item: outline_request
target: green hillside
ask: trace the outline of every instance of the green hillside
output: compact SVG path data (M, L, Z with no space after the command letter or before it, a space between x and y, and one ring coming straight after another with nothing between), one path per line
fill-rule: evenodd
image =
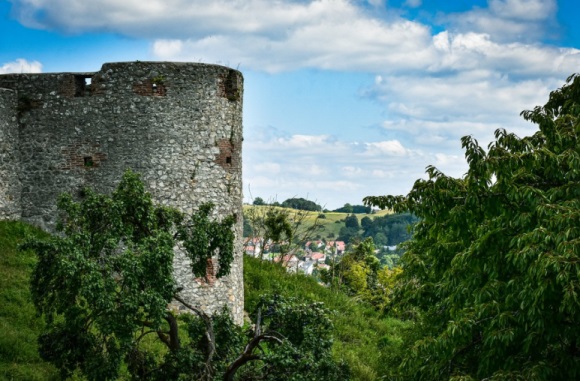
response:
M52 366L42 361L37 352L37 337L44 322L36 316L29 291L29 278L35 259L32 253L25 253L17 251L17 246L28 235L38 235L45 234L40 231L20 222L0 221L0 333L0 380L58 380L58 374Z
M340 229L345 226L344 220L350 215L347 213L331 212L319 213L321 212L303 211L298 211L292 210L289 216L293 216L296 212L305 213L306 217L303 222L304 226L312 225L318 217L318 224L321 226L316 233L317 239L327 239L332 240L338 237ZM388 210L381 210L371 214L355 214L360 222L366 216L373 219L393 213ZM245 216L252 210L262 213L269 208L277 208L267 205L261 206L251 205L244 205L243 208Z
M334 311L335 343L333 350L336 358L344 360L349 364L354 380L376 380L388 372L389 360L398 350L401 341L400 337L405 325L398 320L382 317L374 310L341 293L337 293L317 284L314 278L288 274L281 268L273 264L245 257L245 281L246 311L253 311L260 295L267 293L277 293L310 301L324 302L327 308ZM0 221L0 331L0 380L54 380L59 379L57 371L49 364L42 361L37 352L37 338L44 322L36 316L28 288L30 275L35 259L33 254L19 252L16 247L28 235L41 235L46 233L19 222Z
M336 358L346 360L351 369L353 380L363 380L367 381L384 379L393 367L392 359L399 353L402 342L401 336L403 331L408 324L396 319L383 317L372 308L342 293L319 285L313 277L287 273L281 266L254 258L245 256L244 265L245 311L253 311L260 295L266 293L276 293L286 296L292 296L308 301L323 302L327 308L334 311L335 343L333 351Z

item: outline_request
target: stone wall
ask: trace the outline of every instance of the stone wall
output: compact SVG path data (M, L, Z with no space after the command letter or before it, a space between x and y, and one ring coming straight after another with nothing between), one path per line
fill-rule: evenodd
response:
M17 113L18 113L16 93L12 90L0 89L0 219L19 219L21 215L20 201L21 189L18 173L20 172L19 164L18 139L18 134Z
M14 90L18 93L19 156L21 191L22 219L49 230L53 229L55 222L55 201L62 192L77 194L86 186L101 192L111 192L128 168L140 173L155 201L191 213L202 203L211 202L216 205L214 212L216 218L231 214L238 215L236 253L231 275L220 279L194 279L186 259L178 251L174 264L177 280L185 288L182 294L187 300L211 313L226 303L232 311L237 322L241 322L243 310L242 250L241 244L242 194L241 166L243 78L239 72L225 67L193 63L130 62L104 64L98 73L25 74L0 75L0 87ZM0 112L15 107L2 98ZM212 264L208 264L208 271L212 273Z

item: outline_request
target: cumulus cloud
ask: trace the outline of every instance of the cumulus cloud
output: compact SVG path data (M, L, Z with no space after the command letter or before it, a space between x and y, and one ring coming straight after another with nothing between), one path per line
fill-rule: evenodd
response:
M153 39L153 53L158 59L214 62L273 72L309 67L339 70L375 70L383 68L402 69L414 68L420 70L426 67L433 53L430 28L420 23L396 17L383 20L366 11L356 2L341 0L291 1L248 0L243 2L223 0L209 2L200 0L152 0L147 2L131 0L121 2L110 0L83 2L71 0L14 0L13 14L25 25L71 33L96 32L112 32L133 37Z
M403 118L415 118L434 121L445 122L451 130L457 127L452 124L461 119L470 119L473 126L482 121L492 121L511 120L519 115L520 111L530 108L544 101L549 90L561 85L561 80L552 78L512 81L509 76L498 73L476 71L463 73L451 76L422 77L412 76L392 76L381 80L370 90L371 96L377 97L384 101L391 113ZM428 128L441 128L434 123L424 126Z
M398 140L392 140L390 141L385 141L366 143L366 149L365 155L375 156L379 155L396 156L404 156L409 155L410 151L404 147Z
M475 8L470 11L448 16L444 23L451 29L434 36L430 26L402 18L395 13L369 12L361 3L347 0L277 1L261 0L236 1L220 0L210 2L199 0L129 0L121 2L114 0L79 2L75 0L13 0L13 13L26 25L69 33L98 32L111 32L134 37L152 39L152 53L161 60L202 61L271 72L310 68L381 73L422 72L436 73L447 70L467 70L479 65L494 69L513 71L517 74L533 75L544 70L553 73L571 72L579 63L578 51L573 49L562 50L535 43L536 32L555 16L555 0L490 0L488 8ZM419 0L408 0L406 6L420 6ZM384 2L379 0L367 0L370 5L379 6ZM511 36L525 35L515 43Z
M476 8L470 11L445 16L447 22L453 27L463 31L469 31L491 35L496 41L505 41L524 40L533 41L543 36L556 26L556 19L555 19L557 8L556 0L488 0L488 8Z
M424 170L428 164L441 164L441 170L450 170L452 175L461 175L464 171L464 160L453 161L454 157L444 149L431 152L412 150L404 146L400 141L392 140L352 142L330 137L321 140L320 136L298 135L282 140L278 138L256 138L246 139L244 143L244 177L245 189L251 189L253 194L268 197L276 196L279 201L294 196L323 200L328 203L327 208L337 208L347 202L352 203L362 202L362 198L368 195L390 193L402 194L407 192L416 178L425 177ZM305 151L297 151L295 146L287 145L287 141L333 141L328 147L314 146ZM276 163L277 173L272 173L265 170L273 164L259 165L264 162ZM441 158L449 158L446 162Z
M252 167L254 172L260 174L271 175L280 173L280 164L276 163L268 162L264 162L266 163L258 163Z
M176 45L175 40L157 40L153 47L153 54L162 59L196 61L202 59L211 62L224 62L224 52L227 52L227 61L232 65L241 64L242 67L273 72L306 68L317 68L337 70L358 70L363 71L425 69L434 57L435 51L432 46L429 28L421 24L405 20L400 20L389 23L360 14L358 10L351 6L351 13L344 16L329 9L330 14L317 20L287 29L282 35L241 34L225 34L183 39L179 51L167 47Z
M405 3L405 5L412 8L416 8L421 6L422 4L422 0L406 0Z
M330 137L327 135L320 135L316 136L310 135L294 135L287 138L278 138L277 141L278 145L283 147L298 148L312 148L321 147L324 145L330 144Z
M431 64L428 70L436 72L450 70L454 71L475 70L489 70L511 74L517 76L531 76L560 75L564 73L571 73L580 63L580 50L572 48L559 48L534 44L527 44L519 42L507 43L499 43L492 41L490 35L486 34L471 32L455 34L443 31L433 37L433 44L438 53L438 59Z
M19 58L14 61L5 63L0 66L0 74L17 73L38 73L42 72L42 64L37 61L28 61L25 59Z
M281 0L277 1L261 0L234 1L230 0L217 0L209 2L202 0L126 0L121 2L114 0L104 0L89 2L80 2L76 0L13 0L13 12L20 21L30 26L76 33L88 31L113 31L134 37L157 38L200 38L216 35L230 35L251 34L258 36L283 37L286 33L322 23L334 23L349 22L363 17L362 12L354 2L346 0L325 0L303 1ZM371 0L371 4L378 5L381 1Z

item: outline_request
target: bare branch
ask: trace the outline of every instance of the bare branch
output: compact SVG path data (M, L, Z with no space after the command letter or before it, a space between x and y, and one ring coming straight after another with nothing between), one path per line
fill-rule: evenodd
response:
M204 311L197 307L192 306L179 296L176 293L173 297L184 306L192 311L198 315L204 322L206 326L206 330L205 335L207 340L206 357L205 368L206 366L206 375L208 380L212 379L213 374L212 359L215 352L215 338L213 328L213 323L211 319Z

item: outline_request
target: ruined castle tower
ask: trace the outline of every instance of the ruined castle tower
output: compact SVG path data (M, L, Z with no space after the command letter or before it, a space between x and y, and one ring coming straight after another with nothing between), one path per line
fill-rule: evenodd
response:
M189 63L147 62L105 63L99 72L89 73L19 74L0 75L0 219L21 219L50 231L54 228L57 196L64 192L75 193L88 186L100 192L112 192L127 168L141 174L147 188L156 202L190 213L202 203L211 202L216 205L214 212L216 218L233 214L239 217L235 228L237 237L241 237L242 195L241 162L243 77L238 71L223 66ZM237 238L235 258L230 276L211 280L195 279L184 256L177 253L174 265L177 282L185 287L181 294L190 302L212 313L227 304L238 323L242 322L243 306L242 242ZM214 271L209 265L208 272Z

